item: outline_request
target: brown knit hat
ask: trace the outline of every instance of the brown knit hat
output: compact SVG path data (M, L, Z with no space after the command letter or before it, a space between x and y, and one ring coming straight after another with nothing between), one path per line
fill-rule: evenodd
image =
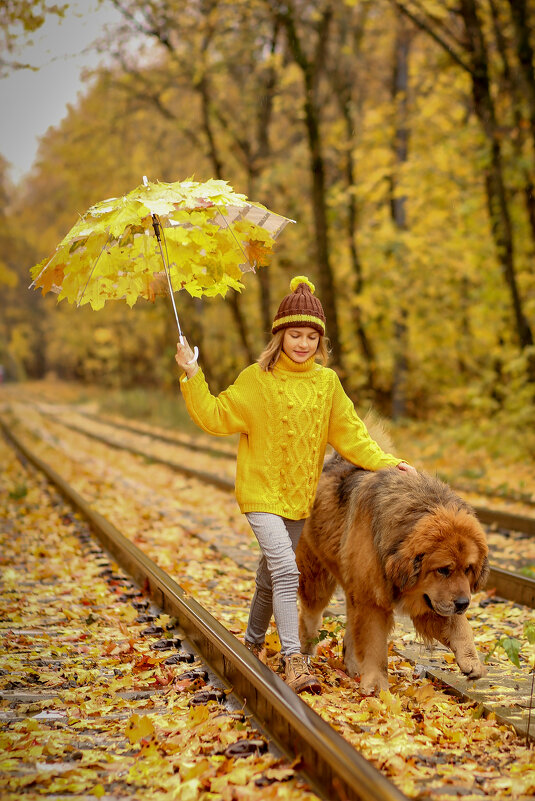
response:
M290 327L309 327L313 328L323 335L325 334L325 326L326 318L320 301L313 294L316 289L306 276L296 276L290 283L291 294L285 296L281 302L273 323L272 330L273 334L282 329Z

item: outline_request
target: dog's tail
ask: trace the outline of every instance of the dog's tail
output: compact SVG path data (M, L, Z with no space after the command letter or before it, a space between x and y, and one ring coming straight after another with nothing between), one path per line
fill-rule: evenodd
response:
M387 428L387 423L376 411L370 408L363 417L362 419L371 437L385 453L393 453L396 449L390 433Z
M395 453L395 447L391 435L387 429L387 425L385 420L381 418L377 412L370 408L362 418L362 420L371 437L385 453ZM331 456L326 458L324 471L328 471L346 461L338 452L334 451Z

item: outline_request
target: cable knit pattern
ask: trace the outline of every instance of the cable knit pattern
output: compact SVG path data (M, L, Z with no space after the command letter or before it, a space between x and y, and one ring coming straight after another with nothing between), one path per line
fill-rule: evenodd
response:
M219 436L240 433L237 463L236 496L242 512L269 512L296 520L309 516L314 499L327 443L331 444L344 458L366 469L374 470L398 464L402 460L384 452L370 437L334 371L316 364L313 358L301 364L293 362L283 351L272 372L262 371L257 363L247 367L229 388L216 397L211 394L201 369L190 380L181 375L180 385L190 416L204 431Z

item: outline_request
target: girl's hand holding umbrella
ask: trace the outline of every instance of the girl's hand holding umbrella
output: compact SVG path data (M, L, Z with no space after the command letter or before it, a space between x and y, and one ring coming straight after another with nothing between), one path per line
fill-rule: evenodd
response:
M185 372L188 379L192 378L195 375L199 368L197 361L198 349L192 350L189 344L185 338L183 338L183 343L177 342L177 351L175 357L175 359L179 367Z

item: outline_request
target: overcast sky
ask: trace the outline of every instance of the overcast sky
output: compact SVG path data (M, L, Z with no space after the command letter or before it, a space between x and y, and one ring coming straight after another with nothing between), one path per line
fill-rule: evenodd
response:
M76 102L78 92L84 88L79 76L84 68L96 66L102 58L89 49L92 42L103 34L108 27L118 20L118 12L111 7L98 8L96 0L75 0L63 21L49 19L34 37L34 44L25 48L14 54L14 59L39 67L39 71L19 70L0 80L0 152L11 165L10 178L17 183L31 167L36 155L39 137L45 133L49 127L57 125L65 115L67 104Z

